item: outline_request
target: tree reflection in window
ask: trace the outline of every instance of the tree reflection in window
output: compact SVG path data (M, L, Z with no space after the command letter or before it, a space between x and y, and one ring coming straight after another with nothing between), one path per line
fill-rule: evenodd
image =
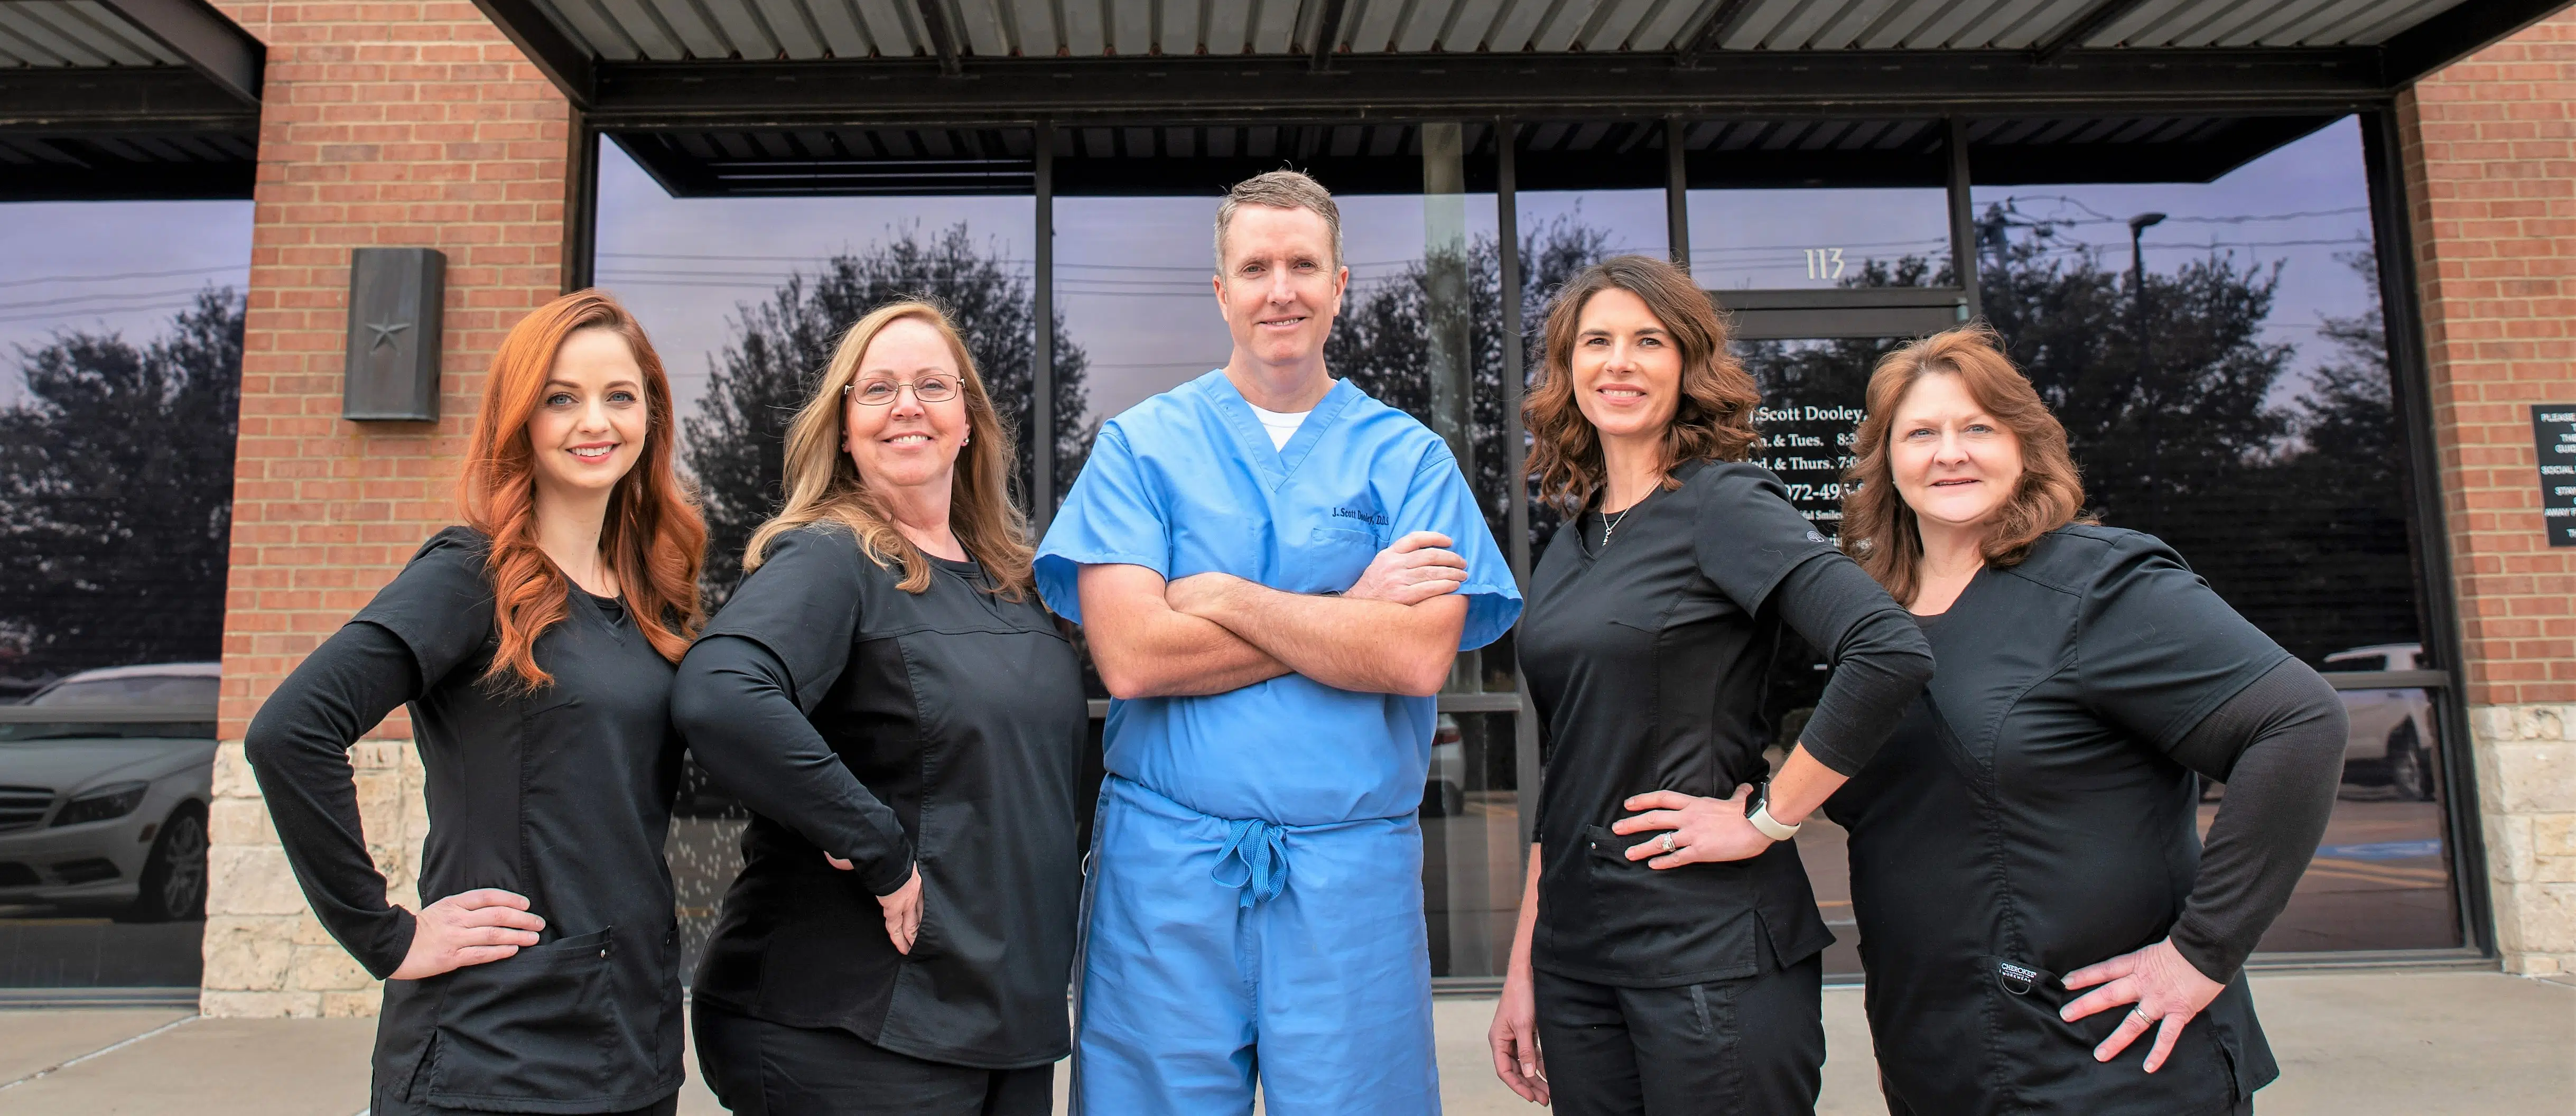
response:
M95 667L151 662L214 660L221 652L245 301L226 286L202 290L160 337L138 346L117 333L61 329L48 344L19 353L26 392L0 415L0 606L0 683L0 700L14 700L45 679Z
M2368 280L2369 302L2347 317L2327 317L2317 336L2333 353L2295 380L2296 344L2263 340L2283 264L2244 263L2222 252L2144 277L2143 292L2126 268L2061 243L2050 222L2019 222L1999 205L1979 218L1980 276L1984 313L2066 428L2091 508L2107 524L2147 531L2172 544L2232 605L2290 650L2311 662L2345 647L2416 640L2415 595L2407 540L2402 449L2396 431L2375 270L2366 252L2343 257ZM1895 339L1742 342L1738 349L1764 390L1766 406L1860 406L1870 370ZM1944 285L1955 280L1919 257L1862 263L1845 287Z

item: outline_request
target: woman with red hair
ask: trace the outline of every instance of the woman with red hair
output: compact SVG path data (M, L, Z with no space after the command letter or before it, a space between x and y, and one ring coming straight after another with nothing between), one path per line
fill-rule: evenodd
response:
M700 620L696 583L706 528L672 469L673 406L666 376L639 324L608 295L587 290L557 299L519 321L494 356L459 491L464 523L434 534L371 603L306 659L266 702L246 733L246 751L307 900L326 929L384 986L370 1110L382 1116L449 1112L672 1113L681 1079L682 1024L673 891L663 851L683 748L666 715L672 674ZM423 765L429 826L418 877L419 911L393 904L363 833L348 748L392 710L407 703Z

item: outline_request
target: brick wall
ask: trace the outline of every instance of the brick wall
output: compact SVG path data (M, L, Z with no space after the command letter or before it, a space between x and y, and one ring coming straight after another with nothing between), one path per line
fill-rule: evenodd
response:
M430 532L456 519L451 494L486 362L511 323L560 292L568 104L470 2L298 3L217 0L218 8L267 44L224 648L222 719L203 1004L209 1014L366 1014L376 1010L376 987L307 914L240 752L243 730L263 698L299 660L368 600ZM430 246L447 254L441 417L436 424L357 424L339 418L350 249L360 246ZM399 711L354 752L370 847L394 883L396 901L414 906L418 846L427 826L407 721Z
M2501 946L2509 969L2538 973L2576 971L2576 548L2550 549L2543 534L2531 414L2534 404L2576 402L2576 12L2544 22L2424 80L2399 106L2448 530L2462 618L2474 758Z

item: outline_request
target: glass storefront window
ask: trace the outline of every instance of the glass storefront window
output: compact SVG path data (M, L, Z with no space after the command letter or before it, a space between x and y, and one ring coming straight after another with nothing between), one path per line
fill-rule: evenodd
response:
M2347 120L2206 184L1977 187L1973 192L1983 309L2068 426L2093 506L2110 524L2152 531L2177 546L2233 605L2310 663L2339 672L2424 669L2399 475L2406 455L2393 421L2357 132ZM1138 401L1223 364L1231 344L1209 288L1213 187L1282 163L1307 167L1340 193L1352 281L1328 358L1336 372L1448 437L1501 538L1510 511L1506 448L1519 429L1502 407L1503 352L1521 344L1528 375L1553 293L1580 268L1615 253L1669 251L1662 123L1523 122L1513 129L1520 290L1501 290L1496 128L1475 124L1140 128L1057 133L1052 275L1032 276L1028 197L903 198L908 228L964 228L1005 282L1052 284L1059 391L1055 492L1068 489L1100 424ZM1920 130L1885 150L1721 152L1692 125L1685 201L1694 272L1710 290L1818 291L1955 284L1938 139ZM2442 947L2460 941L2444 838L2437 690L2346 690L2357 728L2341 803L2320 856L2266 950ZM1436 973L1446 978L1498 974L1518 897L1526 727L1494 697L1515 687L1509 641L1460 662L1424 789L1425 887ZM1778 327L1735 346L1764 391L1762 458L1820 530L1833 534L1868 372L1911 325L1882 337L1782 338ZM715 342L664 342L665 351L738 355L742 316L775 315L785 273L897 238L818 246L785 232L770 250L743 250L765 233L731 230L722 249L677 247L647 205L627 212L636 237L616 242L604 188L600 278L642 304L656 280L739 279L745 305L728 317L702 297L647 316L664 335L689 314L714 323ZM1840 833L1822 818L1799 838L1828 920L1845 932L1828 970L1856 974ZM1783 653L1769 695L1782 748L1793 742L1826 677L1811 648ZM711 791L696 806L707 883L719 888L739 812ZM795 228L892 229L881 199L807 200ZM1533 552L1554 532L1551 508L1531 506ZM1502 334L1502 298L1519 298L1524 336ZM2137 231L2143 268L2129 265L2130 217L2154 213ZM1884 172L1846 173L1884 155ZM1792 173L1812 157L1826 177Z
M200 983L212 776L245 305L251 246L251 203L223 202L15 203L0 207L0 581L0 987L191 987Z
M2358 124L2349 117L2206 184L1981 186L1974 191L1984 309L2066 426L2092 505L2108 524L2147 531L2168 541L2237 609L2312 666L2347 648L2421 641L2404 501L2405 448L2396 429Z
M871 308L902 297L925 294L945 304L962 328L1002 417L1020 430L1023 469L1033 454L1027 431L1034 338L1034 195L924 193L817 197L684 197L668 192L616 139L601 141L594 283L618 296L647 327L670 376L679 417L681 463L700 483L711 529L706 585L712 602L721 602L738 576L742 546L776 506L783 428L846 329ZM1059 342L1054 359L1059 398L1082 389L1082 352ZM1077 424L1059 409L1058 442L1070 441Z
M1692 273L1704 288L1718 291L1808 289L1866 286L1953 286L1946 189L1933 186L1866 188L1692 188L1686 195Z
M1420 820L1423 833L1425 906L1433 974L1440 977L1501 977L1505 972L1524 881L1525 845L1521 838L1521 810L1515 761L1518 754L1514 713L1458 713L1439 715Z
M2439 692L2413 688L2340 690L2350 724L2341 784L2326 834L2284 913L2266 933L2258 948L2269 953L2438 948L2460 945L2459 916L2451 882L2444 816L2450 796L2440 777L2444 747L2439 727ZM2326 677L2363 670L2412 668L2371 666L2374 661L2404 662L2419 653L2414 644L2350 651L2329 659ZM2204 833L2225 793L2223 785L2206 789L2200 811Z

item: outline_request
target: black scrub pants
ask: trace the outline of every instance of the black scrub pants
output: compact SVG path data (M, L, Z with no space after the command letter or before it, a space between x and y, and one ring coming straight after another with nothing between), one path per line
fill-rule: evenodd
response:
M1928 1113L1921 1113L1886 1087L1885 1078L1881 1078L1882 1095L1891 1116L1932 1116ZM2231 1116L2253 1116L2254 1108L2251 1098L2240 1102L2233 1108ZM2153 1036L2152 1030L2141 1038L2151 1043Z
M490 1116L490 1114L471 1110L407 1104L399 1101L389 1102L379 1098L371 1104L370 1116ZM675 1094L651 1105L615 1113L602 1113L598 1116L676 1116L679 1095Z
M758 1019L696 1000L691 1008L701 1073L721 1104L740 1116L1046 1116L1051 1112L1053 1065L1007 1070L981 1069L919 1059L873 1045L842 1029L794 1027Z
M1696 1116L1725 1113L1789 1116L1812 1113L1821 1087L1821 1069L1826 1053L1821 1017L1821 958L1820 954L1798 964L1739 979L1673 987L1639 988L1599 985L1538 971L1534 981L1537 1025L1555 1116Z

